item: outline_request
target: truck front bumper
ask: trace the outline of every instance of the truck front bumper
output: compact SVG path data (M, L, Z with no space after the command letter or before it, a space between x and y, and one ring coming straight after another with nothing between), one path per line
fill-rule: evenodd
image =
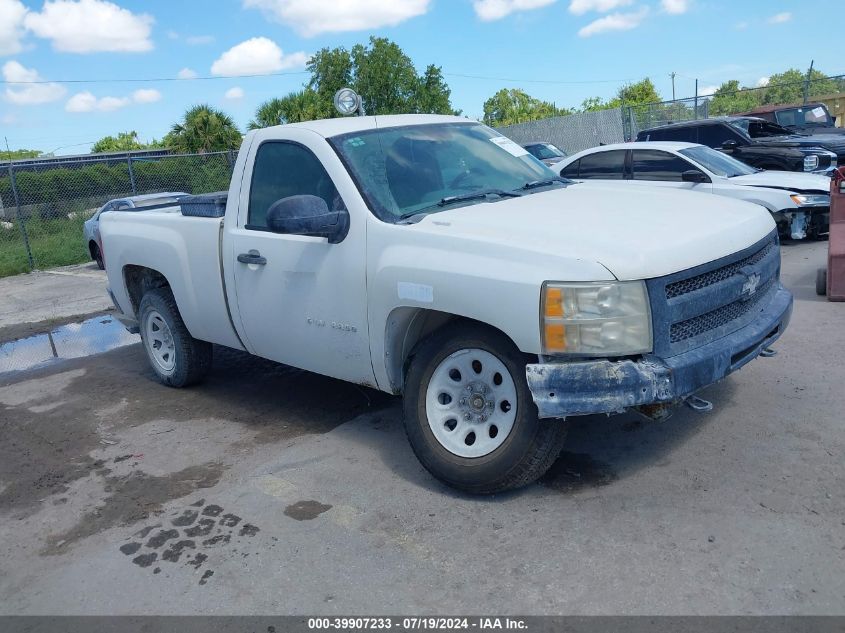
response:
M741 329L711 343L682 354L663 359L650 355L638 360L609 361L605 360L529 364L526 368L528 384L541 418L562 418L575 415L622 412L629 408L647 405L666 405L678 402L706 386L715 383L757 357L780 337L788 325L792 313L793 296L781 286L759 317Z

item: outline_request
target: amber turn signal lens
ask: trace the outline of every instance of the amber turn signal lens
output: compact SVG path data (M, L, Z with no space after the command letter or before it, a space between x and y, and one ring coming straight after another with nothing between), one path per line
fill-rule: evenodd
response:
M560 352L566 350L566 325L559 323L551 323L544 326L544 337L545 349L551 351Z
M563 292L562 288L550 287L546 288L545 301L545 317L548 318L563 317Z

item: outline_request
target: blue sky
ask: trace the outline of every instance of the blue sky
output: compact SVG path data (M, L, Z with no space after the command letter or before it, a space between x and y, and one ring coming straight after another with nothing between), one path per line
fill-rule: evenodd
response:
M260 102L299 89L308 76L301 72L308 54L327 46L351 46L377 34L397 41L421 71L431 62L442 67L452 91L453 105L469 116L480 117L484 100L501 88L521 88L535 96L566 106L576 106L589 96L610 97L623 83L650 76L665 99L671 97L670 73L675 71L678 97L693 95L695 77L703 90L734 78L750 86L789 67L806 68L810 62L829 75L845 73L840 44L842 38L841 3L835 0L437 0L119 0L0 0L0 132L13 148L27 147L58 154L85 153L95 139L133 129L142 139L161 138L189 105L205 102L228 111L243 129ZM245 77L270 72L294 73L282 76ZM116 79L151 79L137 82L88 81ZM79 80L87 83L10 83ZM180 76L200 78L168 81Z

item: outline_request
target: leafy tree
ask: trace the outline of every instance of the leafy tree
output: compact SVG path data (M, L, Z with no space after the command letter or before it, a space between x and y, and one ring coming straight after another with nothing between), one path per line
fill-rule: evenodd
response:
M12 150L4 150L0 151L0 160L13 160L29 158L34 158L40 156L41 152L37 150L22 149Z
M231 117L223 112L204 104L195 106L187 110L181 122L175 123L163 141L167 146L179 152L188 153L203 153L236 149L240 144L242 136Z
M255 117L248 125L249 130L273 126L281 124L305 121L321 118L322 112L319 95L313 90L308 87L301 91L293 92L282 98L274 98L261 104L256 111Z
M341 47L332 49L324 48L313 55L306 68L312 74L306 87L317 94L319 110L322 117L336 116L333 105L334 94L342 87L351 87L361 96L366 114L378 115L414 112L439 113L454 113L450 101L450 90L444 79L440 68L430 65L420 77L412 61L398 45L386 38L371 37L367 45L359 44L354 46L351 51Z
M131 131L118 133L116 137L111 135L103 137L94 144L91 149L91 153L118 152L144 149L148 147L138 139L138 135L136 131Z
M623 104L628 105L641 105L661 102L662 98L649 78L646 78L638 82L623 85L618 91L615 99L611 101L613 107L617 107Z
M794 68L781 73L772 75L764 91L763 104L789 104L802 103L806 74ZM839 86L835 80L827 79L825 74L817 70L813 70L810 75L809 98L838 92Z
M493 126L504 126L569 114L569 110L557 108L554 104L533 97L520 89L503 89L484 102L484 123Z
M714 93L710 101L709 110L710 114L716 116L725 115L748 111L760 105L760 93L756 90L742 89L738 80L730 80L723 83Z

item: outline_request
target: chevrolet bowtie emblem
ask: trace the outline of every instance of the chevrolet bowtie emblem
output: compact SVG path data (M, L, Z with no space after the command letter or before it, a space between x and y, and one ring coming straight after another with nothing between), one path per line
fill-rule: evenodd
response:
M746 280L742 286L741 293L742 298L747 299L754 295L756 293L761 281L761 277L759 273L754 273L746 275Z

